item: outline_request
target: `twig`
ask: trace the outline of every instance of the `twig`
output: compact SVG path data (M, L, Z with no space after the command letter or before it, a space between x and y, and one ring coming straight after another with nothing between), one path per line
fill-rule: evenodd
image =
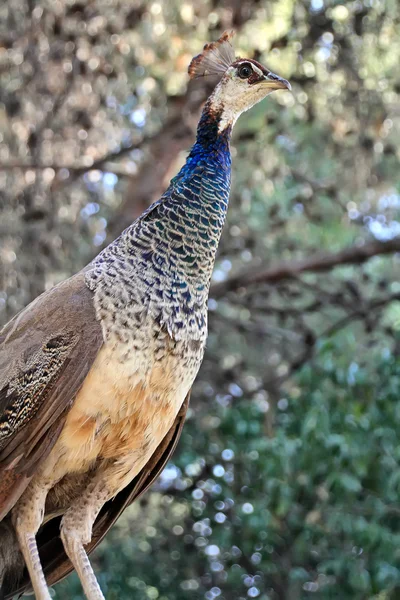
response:
M362 246L352 246L336 253L326 254L317 254L299 261L282 262L266 269L258 269L251 272L242 272L237 275L232 277L225 281L213 284L211 288L211 297L218 298L225 296L228 292L237 290L242 287L246 287L250 285L264 283L273 283L287 279L292 279L304 272L316 272L327 271L339 266L349 264L361 264L375 256L395 253L400 251L400 236L394 239L386 242L374 241L367 243Z

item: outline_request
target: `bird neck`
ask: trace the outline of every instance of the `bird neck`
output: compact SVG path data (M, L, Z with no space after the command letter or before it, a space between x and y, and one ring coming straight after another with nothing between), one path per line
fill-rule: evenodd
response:
M230 122L227 118L226 112L224 106L220 101L214 92L208 99L204 106L197 130L196 142L192 149L192 151L198 148L204 148L206 152L214 152L216 148L220 148L229 154L229 144L234 122Z
M165 223L173 229L178 228L185 246L190 252L190 257L184 257L181 265L188 280L193 279L200 280L208 286L213 268L220 237L225 220L229 198L231 174L231 158L229 145L232 129L229 125L222 130L220 128L221 111L214 108L211 97L205 105L198 125L196 141L191 150L184 165L167 190L163 204ZM179 218L179 228L173 218ZM175 215L171 215L174 210Z
M230 148L229 146L232 132L232 127L229 123L221 129L221 123L224 116L223 109L219 106L214 104L211 96L207 101L204 107L199 121L195 143L192 147L185 163L178 174L171 181L171 183L165 195L173 192L178 184L189 179L193 178L194 173L198 173L201 169L201 176L205 178L213 177L214 171L222 169L223 174L230 180L231 161ZM203 198L202 207L206 213L209 208L208 202L209 198L207 196ZM222 210L226 210L226 206L221 206Z
M86 274L86 282L90 289L98 291L99 297L115 298L110 304L117 306L126 299L127 306L135 306L140 313L146 305L154 319L167 330L174 339L188 338L205 342L207 333L206 316L208 292L216 254L227 210L230 187L231 161L229 146L231 127L219 131L220 115L209 102L205 107L199 124L196 141L189 154L187 161L161 198L146 211L94 260Z

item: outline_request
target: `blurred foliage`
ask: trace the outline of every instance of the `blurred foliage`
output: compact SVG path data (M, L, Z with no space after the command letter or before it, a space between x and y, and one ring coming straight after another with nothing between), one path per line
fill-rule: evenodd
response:
M217 1L71 0L7 0L0 5L0 317L3 323L42 291L80 269L152 200L156 199L182 163L193 138L206 83L188 86L186 70L191 57L226 28L237 28L237 53L254 57L291 81L294 93L276 93L239 119L233 139L233 182L229 214L214 275L210 304L210 336L205 360L194 390L190 414L177 454L151 493L124 514L93 558L107 598L168 599L365 599L388 600L400 596L397 400L400 386L400 289L399 276L400 228L400 74L399 4L394 0L273 0ZM73 575L56 588L56 598L83 598ZM255 285L239 285L242 277L276 268L276 278L260 277ZM372 247L367 260L342 260L341 250L357 251ZM321 265L325 256L333 257L328 269L295 270L306 260ZM395 242L389 253L384 242ZM293 276L283 273L288 264ZM227 285L236 276L238 285Z

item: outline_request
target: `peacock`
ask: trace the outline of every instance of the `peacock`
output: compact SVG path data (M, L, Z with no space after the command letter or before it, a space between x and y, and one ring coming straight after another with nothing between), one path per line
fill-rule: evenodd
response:
M216 42L207 44L189 66L190 78L216 76L220 80L205 104L198 126L196 140L184 165L161 198L150 206L139 218L80 272L41 295L8 323L0 333L0 596L6 598L33 590L37 600L51 600L48 587L76 568L88 600L105 600L88 557L124 509L147 490L162 469L174 449L181 433L191 388L202 361L207 337L207 305L211 276L228 206L231 178L230 138L237 117L277 89L290 89L289 83L254 60L235 57L231 32L225 33Z

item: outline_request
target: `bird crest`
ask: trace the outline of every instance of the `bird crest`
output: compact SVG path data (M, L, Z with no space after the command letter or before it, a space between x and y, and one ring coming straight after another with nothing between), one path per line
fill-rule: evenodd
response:
M189 66L188 71L190 78L194 79L207 76L216 75L222 76L235 60L235 53L232 45L231 40L235 33L234 31L225 31L217 41L209 43L205 45L202 52L193 58Z

